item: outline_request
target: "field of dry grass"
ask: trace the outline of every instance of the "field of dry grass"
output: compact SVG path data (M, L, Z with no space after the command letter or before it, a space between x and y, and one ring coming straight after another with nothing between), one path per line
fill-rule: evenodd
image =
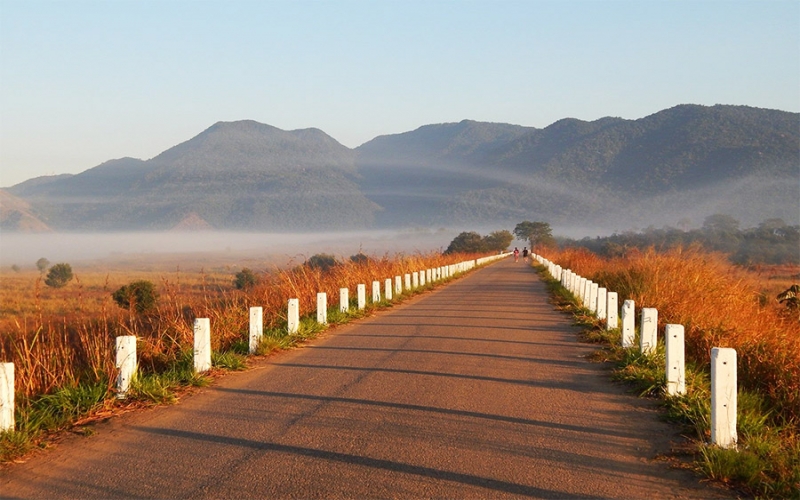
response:
M731 347L737 350L740 383L745 387L763 393L777 411L796 421L800 418L800 327L796 311L789 311L774 298L777 293L794 282L798 269L785 266L773 269L746 270L732 265L720 254L714 254L695 249L676 249L664 253L633 251L622 257L604 260L584 250L569 249L561 251L542 252L547 258L620 294L620 301L633 298L637 308L651 307L659 310L659 329L670 323L685 325L688 358L701 366L709 365L711 347Z

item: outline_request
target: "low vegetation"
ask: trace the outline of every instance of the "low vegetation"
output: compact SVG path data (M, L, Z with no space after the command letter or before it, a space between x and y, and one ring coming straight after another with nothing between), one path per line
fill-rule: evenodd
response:
M249 306L263 306L265 335L257 353L263 355L292 346L318 334L323 328L314 321L304 320L297 335L286 334L286 305L288 298L299 298L301 311L315 311L318 291L338 297L339 289L407 273L462 261L469 256L432 254L408 256L351 258L327 267L307 263L269 272L251 273L254 280L247 279L247 286L238 286L239 273L164 274L158 286L147 280L134 280L114 290L107 275L88 273L74 283L59 289L43 288L40 274L16 274L3 284L0 314L0 360L16 364L16 431L0 434L0 461L8 460L28 450L49 433L89 418L101 417L118 410L121 405L159 404L173 402L186 388L208 383L208 376L195 374L192 366L193 319L206 316L211 321L214 371L245 368L249 330ZM114 399L116 372L113 346L116 335L136 335L139 371L124 403ZM330 325L344 322L387 304L369 304L366 311L338 312L338 305L327 313Z
M750 495L781 498L800 498L800 340L796 313L783 306L773 294L763 294L756 274L731 265L724 255L705 252L697 248L685 249L677 248L663 252L630 250L623 255L604 259L584 249L571 248L558 251L553 249L541 251L547 258L620 294L620 300L633 299L637 308L652 307L659 310L659 332L669 323L685 326L687 365L687 396L668 398L665 394L664 349L662 338L656 353L647 355L620 346L619 330L606 331L603 324L579 305L572 296L554 280L550 284L561 306L572 311L586 328L587 340L606 343L597 357L615 364L614 377L633 383L641 394L662 397L668 417L686 426L687 434L695 440L697 468L711 477L730 484ZM737 352L739 381L738 450L726 450L710 445L710 351L711 347L733 347Z

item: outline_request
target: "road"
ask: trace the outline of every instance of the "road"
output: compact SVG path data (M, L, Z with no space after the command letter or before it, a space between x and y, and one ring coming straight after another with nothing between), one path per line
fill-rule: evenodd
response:
M542 282L529 266L507 259L369 318L337 328L299 349L258 361L252 370L228 375L174 406L127 414L96 425L91 437L72 437L27 462L0 469L0 497L73 498L249 498L703 498L724 496L688 471L672 469L656 456L667 451L676 431L659 420L651 402L636 398L608 380L607 368L585 359L595 347L580 343L568 316L553 310Z

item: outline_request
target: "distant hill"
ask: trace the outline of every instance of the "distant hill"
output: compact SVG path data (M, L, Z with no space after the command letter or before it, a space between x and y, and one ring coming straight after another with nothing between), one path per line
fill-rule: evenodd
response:
M114 159L80 174L33 179L9 188L7 192L28 205L3 219L3 230L24 229L36 220L55 230L206 230L299 231L426 226L511 226L521 220L547 220L554 224L615 229L671 224L688 219L697 227L708 214L729 213L746 225L777 217L797 224L800 211L800 114L738 106L680 105L634 121L610 117L590 122L567 118L542 129L505 124L469 121L424 126L406 133L378 137L352 150L317 129L286 131L253 121L219 122L193 138L146 161L130 158Z
M30 204L21 199L14 196L4 190L0 189L0 230L7 231L5 230L24 232L49 232L51 229L34 213Z

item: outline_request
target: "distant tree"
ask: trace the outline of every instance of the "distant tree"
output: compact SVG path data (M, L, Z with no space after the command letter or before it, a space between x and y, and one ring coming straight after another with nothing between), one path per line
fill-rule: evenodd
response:
M242 290L250 288L254 286L258 283L258 277L254 274L252 270L248 268L244 268L240 271L235 274L233 283L236 289Z
M531 249L538 245L547 246L555 243L549 223L538 221L533 222L529 221L523 221L515 226L514 233L519 240L526 240L530 242Z
M43 257L36 261L36 267L37 267L39 271L43 273L48 267L50 265L50 261Z
M134 281L112 293L112 298L121 308L132 310L140 314L154 310L158 299L158 294L153 283L145 280L138 281Z
M19 265L15 264L14 263L11 267L11 269L15 272L19 273L21 269Z
M48 272L45 280L45 284L54 288L60 288L65 286L69 281L73 279L73 273L70 265L66 263L60 263L51 267Z
M327 271L337 265L337 262L335 256L328 254L323 253L319 254L316 254L312 256L306 261L306 265L310 267L315 269L319 269L323 271Z
M714 214L704 218L703 230L707 231L716 232L735 233L739 231L739 226L740 222L732 216L725 214Z
M499 230L491 233L483 238L484 246L484 251L502 251L507 249L510 245L514 238L514 236L509 230Z
M484 240L479 233L471 231L472 232L462 232L453 239L444 253L446 254L461 253L479 253L485 251Z
M355 255L350 256L349 260L354 263L359 264L365 263L369 261L370 259L368 256L360 252L357 254L353 254Z

